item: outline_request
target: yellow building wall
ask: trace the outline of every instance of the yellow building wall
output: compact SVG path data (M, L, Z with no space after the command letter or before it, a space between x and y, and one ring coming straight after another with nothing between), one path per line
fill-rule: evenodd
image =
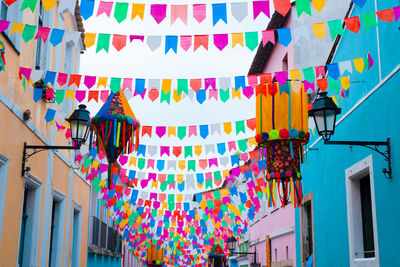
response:
M24 179L21 175L21 162L24 142L31 145L47 145L20 119L0 101L0 153L9 159L1 240L0 244L0 266L17 266L18 257L24 186ZM0 39L5 43L6 49L5 59L6 63L6 72L0 72L0 91L15 107L17 113L31 110L31 122L45 138L49 140L51 128L55 126L47 124L44 119L47 108L52 108L52 104L48 104L40 99L36 104L33 100L33 95L28 86L24 89L18 75L19 67L34 67L35 46L36 42L32 40L27 43L21 40L20 55L16 52L4 34L0 34ZM63 267L66 254L68 252L68 267L70 264L73 222L73 202L78 203L82 208L80 260L81 266L86 266L90 186L80 177L73 173L72 192L69 192L70 167L55 153L53 159L53 175L51 189L55 189L65 195L64 225L63 252L62 259ZM36 265L40 265L42 253L43 232L48 231L47 239L50 239L50 229L43 229L43 221L50 218L44 218L45 211L48 156L48 151L43 151L29 158L27 165L31 167L30 174L41 181L42 195L40 213L40 228L38 240L37 257ZM54 12L53 23L53 28L76 30L73 16L68 12L64 14L63 25L57 25L58 17L58 5L50 12ZM23 14L23 23L37 25L37 13L32 14L31 11L25 10ZM63 65L61 59L60 66L55 66L56 48L49 44L51 51L50 70L62 70ZM63 132L56 132L54 142L58 145L68 145ZM79 49L76 45L75 58L75 72L78 72ZM72 159L73 152L61 151L68 159ZM63 60L64 43L61 43L62 58ZM68 243L65 241L69 233Z

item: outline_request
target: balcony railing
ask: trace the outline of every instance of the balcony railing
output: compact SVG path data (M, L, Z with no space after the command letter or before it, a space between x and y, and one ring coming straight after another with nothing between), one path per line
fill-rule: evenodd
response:
M121 253L122 247L121 237L116 229L114 229L98 219L97 217L93 216L91 217L90 226L89 253L101 254L116 257L122 257Z

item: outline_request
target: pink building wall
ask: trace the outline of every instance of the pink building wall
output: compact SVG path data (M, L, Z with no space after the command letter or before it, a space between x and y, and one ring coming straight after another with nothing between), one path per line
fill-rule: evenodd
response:
M267 215L263 217L260 213L260 220L250 227L250 235L249 239L250 243L249 250L252 251L257 250L257 262L262 264L260 266L266 266L266 244L265 237L269 234L271 242L271 262L279 261L288 259L292 260L294 267L296 263L295 227L295 215L294 208L290 203L288 206L279 208L270 212L270 208L267 208ZM275 43L277 44L273 47L265 66L264 65L263 73L273 73L279 71L286 70L284 67L283 60L287 54L287 69L290 70L294 68L294 49L291 42L289 46L285 47L278 42ZM284 27L290 27L292 24L292 15L290 14L286 22ZM280 266L274 264L271 266Z

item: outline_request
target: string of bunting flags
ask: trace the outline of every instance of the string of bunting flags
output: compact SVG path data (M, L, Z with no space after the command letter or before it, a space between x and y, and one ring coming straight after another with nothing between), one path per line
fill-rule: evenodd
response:
M110 18L112 12L114 9L113 16L118 23L125 21L130 13L131 20L138 18L143 20L147 10L151 10L149 13L158 24L165 20L168 14L170 14L170 24L173 24L178 18L186 25L189 11L192 15L193 19L199 23L203 22L208 17L212 17L214 27L220 20L228 24L228 5L232 15L239 23L249 15L249 5L251 2L253 17L254 21L263 12L269 19L270 15L270 0L230 3L219 3L207 4L199 3L188 5L151 4L119 2L99 1L96 12L94 12L95 4L95 0L81 0L80 5L79 12L85 20L89 19L95 13L97 17L103 14ZM310 1L304 0L295 0L295 8L299 17L304 13L311 16L312 14ZM285 16L292 7L290 0L273 0L274 9L282 15ZM69 10L73 14L75 1L67 0L60 4L59 13ZM37 4L37 0L24 0L22 4L21 10L29 9L34 12ZM319 12L325 7L325 0L312 0L313 8ZM56 2L52 0L43 0L42 4L45 10L49 11L55 7ZM352 0L357 6L362 7L366 4L366 0ZM10 6L18 0L5 0L6 4ZM206 14L211 11L212 15Z
M246 147L251 147L257 144L254 136L244 139L228 141L215 144L192 145L182 146L162 146L146 145L142 143L138 145L138 150L133 152L133 155L147 157L152 157L159 156L161 159L164 155L171 159L173 155L177 159L180 157L185 158L194 158L195 156L199 157L203 155L207 156L210 154L223 156L228 153L239 151L245 151ZM121 155L119 160L123 159L121 163L125 163L128 162L128 158L123 158L127 155Z
M117 51L121 51L127 45L128 39L131 43L136 40L142 43L146 42L149 48L154 51L160 47L163 41L165 46L165 54L171 50L177 54L178 42L184 51L188 51L193 45L193 52L202 47L208 51L210 39L218 50L224 50L230 43L232 48L238 45L243 47L244 45L252 51L259 45L259 41L260 35L264 46L269 43L276 44L276 39L281 45L288 46L292 41L292 34L294 37L294 43L303 38L308 40L312 31L315 36L321 39L327 34L327 27L333 41L337 35L344 35L344 30L342 24L344 22L347 29L357 34L361 27L360 16L367 30L374 26L379 26L375 14L381 21L390 22L397 21L400 16L400 5L391 9L386 9L358 16L346 18L343 21L339 19L326 22L321 22L310 25L305 25L295 28L285 28L236 33L225 33L209 35L205 34L197 35L151 35L147 36L143 35L128 35L101 33L85 33L84 42L87 48L94 46L97 40L96 53L102 50L109 52L110 42ZM68 41L73 40L77 41L81 36L81 32L73 31L65 31L60 29L44 27L38 27L35 25L25 24L3 20L0 20L0 32L7 30L11 25L11 34L18 32L24 41L28 42L33 39L41 38L45 43L48 39L53 46L56 46L62 42L64 38Z
M134 78L110 78L110 88L113 93L121 88L126 92L128 101L131 97L140 94L143 100L146 95L152 102L159 98L161 103L171 104L171 91L173 91L173 99L178 103L186 95L196 94L196 99L199 104L204 103L208 91L209 100L218 98L218 91L221 100L225 103L230 97L230 91L233 98L237 97L240 101L242 92L248 98L261 94L266 95L278 92L290 94L298 92L302 88L306 91L310 90L315 91L316 87L325 91L328 87L333 90L348 89L350 85L350 80L348 76L339 77L346 73L352 73L354 69L358 72L362 72L370 67L374 60L369 53L364 57L326 65L300 69L255 75L218 78L218 86L223 88L231 85L233 78L235 88L227 89L217 89L217 78L191 79L135 79L135 87L132 88ZM80 89L82 79L84 84L89 90L62 90L34 88L33 100L37 102L46 94L46 98L51 99L60 105L65 99L71 98L81 102L87 98L88 103L93 100L98 102L99 98L103 103L110 94L110 90L91 90L94 85L106 87L108 78L48 71L43 78L44 71L23 67L19 67L19 79L28 80L32 85L34 80L43 79L44 85L77 87ZM268 92L266 84L272 84L272 79L276 80L272 91ZM150 135L148 126L144 131ZM186 132L191 135L190 128ZM184 135L178 133L178 137ZM183 133L183 127L180 132Z

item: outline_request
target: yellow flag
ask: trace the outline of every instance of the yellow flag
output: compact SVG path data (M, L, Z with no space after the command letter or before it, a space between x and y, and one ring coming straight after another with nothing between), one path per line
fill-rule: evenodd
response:
M92 164L92 169L93 167L96 171L98 166L99 166L99 162L94 160Z
M183 174L178 174L176 175L177 181L178 183L182 183L183 181Z
M222 125L224 125L224 132L229 135L232 131L232 127L231 122L226 122Z
M320 23L314 23L313 26L313 31L314 35L318 37L320 39L322 39L326 34L325 25L326 24L322 22Z
M228 177L230 173L229 172L231 171L227 170L223 170L222 172L223 176L223 178Z
M364 69L364 62L363 58L356 58L358 59L353 59L354 64L355 68L358 72L362 73Z
M240 87L237 91L236 88L232 88L232 98L233 100L236 96L240 101L241 97L241 92Z
M244 42L243 33L232 33L232 46L233 48L238 44L243 47L244 46Z
M162 202L162 209L168 209L168 202Z
M183 94L178 95L178 90L173 90L173 98L176 103L177 103L181 101L182 97Z
M66 90L65 97L65 99L71 98L73 101L75 97L75 91L73 90Z
M85 33L84 42L86 47L88 48L94 45L95 43L96 33Z
M184 170L186 167L186 161L185 160L181 160L178 162L178 166L180 170ZM182 182L177 181L180 183Z
M176 197L177 202L182 202L183 198L183 195L181 194L177 194ZM182 176L183 178L183 175ZM183 179L182 180L183 182ZM178 181L179 183L179 180Z
M176 137L176 127L172 126L169 126L168 129L168 137L172 135Z
M165 94L169 93L171 89L171 85L172 81L171 79L163 79L162 81L162 85L161 87L163 91Z
M199 146L195 146L195 153L198 157L199 156L202 154L202 147L200 144Z
M129 166L133 165L134 166L138 165L137 164L137 158L135 157L130 157L129 162Z
M255 137L252 137L248 139L249 145L251 148L253 145L257 145L257 143Z
M152 181L151 189L152 188L153 188L157 189L158 187L158 181L156 180L157 181Z
M340 78L342 86L342 88L346 90L348 89L350 85L350 81L349 76L345 76Z
M298 80L302 80L301 75L301 74L300 70L296 69L297 70L290 70L290 76L292 81L295 81L296 79Z
M143 4L132 4L132 11L131 20L133 20L136 16L140 16L139 17L142 21L144 16L145 5Z
M129 203L127 202L125 202L123 209L126 211L128 211L129 207Z
M336 98L333 94L331 97L335 104L338 105Z
M105 180L101 180L99 184L99 187L104 187L106 185L106 181Z
M46 11L49 11L50 10L55 6L56 0L43 0L42 3L43 6Z
M97 89L98 88L101 86L103 86L105 89L107 86L107 77L98 77Z
M319 12L324 8L326 3L325 4L325 0L312 0L314 8Z
M24 24L18 23L14 23L11 30L11 35L16 32L17 32L22 35L23 30L24 26Z

